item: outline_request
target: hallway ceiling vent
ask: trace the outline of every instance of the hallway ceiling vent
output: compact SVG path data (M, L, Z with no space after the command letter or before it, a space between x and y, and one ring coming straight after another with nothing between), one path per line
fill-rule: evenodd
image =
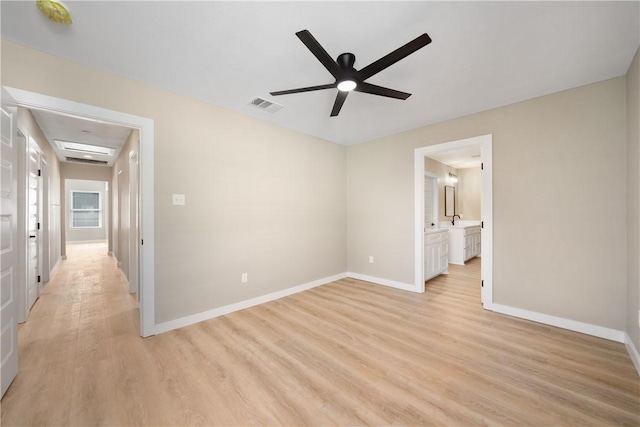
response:
M272 102L260 97L256 97L249 102L249 104L257 108L273 113L283 108L283 106L279 104Z
M101 165L107 165L108 163L107 161L101 160L97 160L84 158L72 157L66 156L66 160L67 162L80 163L86 164Z

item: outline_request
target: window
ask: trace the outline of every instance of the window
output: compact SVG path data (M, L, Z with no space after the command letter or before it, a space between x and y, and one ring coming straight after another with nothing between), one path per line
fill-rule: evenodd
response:
M71 191L72 198L71 221L71 228L102 228L101 201L101 194L97 192Z

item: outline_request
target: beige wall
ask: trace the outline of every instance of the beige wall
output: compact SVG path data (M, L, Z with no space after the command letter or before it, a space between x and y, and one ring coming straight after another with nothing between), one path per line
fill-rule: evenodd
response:
M640 304L640 161L640 50L639 48L626 76L627 138L627 174L626 178L627 186L627 290L626 299L627 309L626 330L636 348L640 353L640 331L638 327Z
M130 207L131 205L129 187L130 178L130 171L129 156L132 151L139 153L139 130L133 130L129 135L119 156L114 165L112 181L114 186L112 197L114 209L113 224L112 232L114 244L114 255L117 260L125 276L129 279L129 246L131 229L130 222Z
M438 201L439 221L451 221L451 217L447 218L445 215L444 189L445 185L451 185L457 187L458 186L449 182L449 172L458 175L458 170L428 157L425 157L425 171L437 176L438 190ZM459 202L459 195L456 187L456 204ZM458 210L458 205L456 205L456 212Z
M49 270L53 269L62 256L61 247L62 231L61 222L60 173L60 163L50 144L37 123L32 113L27 109L20 107L18 110L18 127L25 136L28 142L29 135L35 140L40 148L48 166L48 178L49 198L48 205L42 208L48 210L49 218L48 231L49 229L49 255L48 260L43 259L45 267L48 263ZM46 186L43 181L43 192ZM42 179L48 179L45 175Z
M479 166L474 168L464 168L458 170L458 175L459 181L457 191L459 206L459 212L464 220L481 220L481 170Z
M107 213L109 210L108 195L106 195L105 181L94 181L70 179L65 179L65 186L66 191L65 198L65 203L68 208L65 210L66 232L66 242L107 241L108 216ZM92 228L80 229L71 227L71 212L72 206L71 191L80 191L99 192L102 206L102 223L100 228Z
M107 182L111 190L111 182L112 168L105 166L89 165L64 162L60 164L60 173L61 177L60 184L60 194L67 194L66 183L67 179L79 180L100 181ZM64 214L61 216L62 220L62 229L65 230L68 228L67 223L67 197L62 197L61 210ZM61 241L61 246L62 255L66 256L66 248L67 236L63 233ZM111 214L111 209L108 205L107 210L107 231L108 233ZM111 243L109 237L109 250L111 250Z
M628 77L609 80L345 148L105 72L2 41L2 84L155 119L156 321L163 322L346 271L408 283L413 281L413 221L414 217L413 148L493 133L494 302L620 330L632 328L633 302L627 303L627 295L638 295L637 282L626 271L637 271L633 244L625 236L633 227L635 195L626 193L638 179L633 158L627 169L627 153L637 152L638 138L632 135L637 126L637 90L630 81L637 75L637 56ZM630 225L617 227L611 213L626 206ZM172 193L186 194L187 206L171 206ZM240 285L240 273L249 272L249 283ZM367 263L368 254L376 256L376 264Z
M155 177L155 295L156 322L162 322L197 313L338 274L346 271L345 147L279 127L233 112L113 74L30 49L2 40L2 84L22 89L150 118L155 121L154 173ZM186 206L171 206L172 193L186 194ZM241 273L249 273L249 283L240 284Z
M414 266L414 215L413 152L415 148L493 133L494 302L514 307L620 330L625 328L626 270L626 226L616 223L612 213L625 211L626 195L624 183L626 177L625 78L617 78L472 115L349 147L347 151L348 219L348 271L413 284ZM367 264L367 255L376 255L376 264Z

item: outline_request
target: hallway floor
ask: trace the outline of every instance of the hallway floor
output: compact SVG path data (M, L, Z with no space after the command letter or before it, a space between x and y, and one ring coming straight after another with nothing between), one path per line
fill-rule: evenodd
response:
M2 425L88 425L100 420L100 424L114 424L117 419L109 416L115 412L108 407L119 394L114 372L128 369L116 355L129 347L132 341L140 341L138 334L138 312L134 295L129 295L114 261L107 253L107 243L67 244L67 260L63 260L31 310L27 322L19 326L19 373L2 401Z

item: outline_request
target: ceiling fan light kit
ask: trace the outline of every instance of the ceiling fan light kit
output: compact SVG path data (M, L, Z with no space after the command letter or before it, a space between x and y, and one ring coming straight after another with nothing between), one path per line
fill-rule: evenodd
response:
M341 53L334 62L331 57L307 29L296 33L297 36L335 79L335 83L281 91L270 92L271 96L275 96L329 89L339 89L330 116L334 117L338 115L350 91L360 92L397 99L406 100L411 94L375 85L365 82L369 78L425 46L433 40L425 33L413 40L360 70L356 70L354 66L356 57L351 53Z
M337 89L341 91L348 92L353 90L357 87L357 83L355 81L351 80L344 80L337 84Z

